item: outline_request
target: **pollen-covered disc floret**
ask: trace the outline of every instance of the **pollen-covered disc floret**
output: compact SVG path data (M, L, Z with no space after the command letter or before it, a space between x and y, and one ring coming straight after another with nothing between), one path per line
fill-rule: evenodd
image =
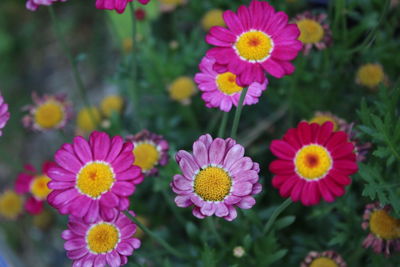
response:
M392 208L388 205L384 206L380 205L380 203L374 203L366 205L363 217L362 228L369 231L368 236L364 240L362 245L366 248L371 247L375 253L382 254L388 256L395 252L400 252L400 218L396 218L392 216L391 212Z
M41 97L34 93L32 96L33 104L24 108L30 112L23 119L23 123L24 127L40 131L45 131L63 128L72 115L72 108L70 102L66 101L66 97L64 94L54 95L45 95Z
M133 1L135 0L96 0L96 8L98 9L115 10L119 13L123 13L128 3ZM151 1L149 0L136 0L140 3L144 5L145 5Z
M132 142L134 146L133 153L135 157L135 160L133 164L139 166L145 176L155 175L158 171L157 167L167 165L169 158L168 152L169 148L169 143L161 136L148 131L149 130L144 130L133 136L127 136L125 140Z
M129 201L128 197L134 193L136 185L143 181L143 176L139 167L134 165L134 157L132 153L133 145L131 142L125 142L119 135L111 138L105 133L95 131L90 136L88 142L81 136L75 137L72 144L65 144L59 149L55 155L55 160L57 165L49 169L48 174L51 180L48 185L53 191L48 195L48 202L62 214L71 214L74 216L82 218L87 222L91 222L96 221L100 215L106 219L113 219L120 210L126 210L129 206Z
M300 263L300 267L347 267L347 263L344 260L339 254L334 251L327 251L321 252L311 251L305 258L301 264Z
M279 158L270 164L270 170L274 175L272 182L273 186L279 189L281 196L286 197L290 196L293 201L300 201L305 205L314 205L320 202L321 197L328 202L333 202L335 198L345 194L345 187L351 183L350 175L355 173L358 169L356 162L356 156L354 152L354 145L349 141L346 133L342 131L333 132L333 123L329 122L325 122L322 126L316 123L300 122L296 128L288 130L282 140L276 140L272 141L270 148L273 154Z
M211 108L216 107L223 111L228 112L230 111L233 105L237 107L243 87L238 84L236 75L226 69L214 69L216 62L214 58L204 57L199 66L201 72L196 74L195 81L202 92L202 98L206 103L206 107ZM259 98L264 90L266 90L268 81L266 79L262 84L255 82L250 84L244 101L244 105L250 105L258 103Z
M276 12L272 6L265 2L253 0L249 7L245 6L240 6L236 13L229 10L224 12L223 17L227 28L219 26L215 26L211 28L205 40L210 44L216 46L207 52L207 56L211 58L215 58L218 64L227 66L228 71L233 73L238 76L239 85L248 86L254 82L263 84L265 80L265 71L273 76L279 78L294 72L294 66L289 62L294 59L302 48L302 43L297 40L300 32L296 24L288 24L288 16L283 12Z
M10 114L8 110L8 104L6 103L5 102L3 97L0 92L0 137L2 134L2 130L8 121L10 117Z
M24 166L24 171L18 174L15 184L15 189L17 193L22 194L28 194L29 196L26 200L25 204L25 208L28 213L35 215L40 214L43 210L43 205L46 201L47 197L51 191L47 184L51 180L48 176L48 171L51 167L55 166L55 162L47 161L42 164L42 169L39 173L33 166L28 164Z
M327 16L325 13L317 14L313 14L308 11L304 12L304 13L297 15L294 21L300 29L300 35L298 39L303 43L303 50L304 54L308 55L313 46L320 50L324 49L331 45L333 40L331 31L328 23L326 23Z
M86 266L90 267L94 266L98 267L111 266L121 266L126 264L128 260L127 257L133 254L134 250L136 250L140 247L141 243L139 239L133 237L136 232L136 225L122 213L118 213L116 217L112 220L107 220L100 218L92 223L87 223L78 217L70 216L67 230L63 231L62 238L66 241L64 247L67 252L67 256L73 261L73 266Z
M182 150L176 154L176 159L183 173L175 175L171 184L173 190L178 196L174 199L178 207L188 207L194 205L193 211L193 215L201 219L214 215L218 216L230 221L237 217L235 206L245 209L251 208L255 203L254 195L262 191L261 185L258 181L259 165L249 158L244 156L244 148L234 140L230 138L224 139L218 138L214 139L208 134L200 137L193 145L193 153Z

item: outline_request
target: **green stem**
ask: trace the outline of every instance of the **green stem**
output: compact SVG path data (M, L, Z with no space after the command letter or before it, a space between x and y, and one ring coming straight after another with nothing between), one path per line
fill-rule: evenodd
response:
M166 190L161 190L163 196L170 209L173 213L175 218L183 225L187 224L186 223L185 219L183 217L180 212L178 212L177 208L176 210L176 206L171 202L171 197L167 194Z
M278 217L292 202L293 201L289 198L288 198L278 206L272 214L270 218L266 224L263 230L263 235L267 235L274 223Z
M224 246L224 243L219 233L216 228L215 222L214 221L214 217L211 217L211 216L206 219L209 227L212 233L215 237L219 245L222 247Z
M223 138L225 134L227 123L229 116L229 112L223 112L223 115L220 127L218 133L218 137L219 137Z
M88 108L90 107L90 103L88 99L87 93L83 83L82 79L78 70L76 61L73 56L71 51L67 45L65 40L59 23L57 19L56 15L52 6L49 6L48 8L56 33L58 39L64 52L68 59L71 65L74 77L75 80L82 100L85 106Z
M245 87L242 91L238 105L235 115L231 132L231 137L232 139L236 139L237 133L238 128L241 114L245 97L247 93L248 89L248 87Z
M145 233L156 241L170 253L175 256L179 258L188 258L188 255L186 255L180 252L174 248L170 245L164 240L150 230L133 216L127 211L124 211L124 214L138 226Z

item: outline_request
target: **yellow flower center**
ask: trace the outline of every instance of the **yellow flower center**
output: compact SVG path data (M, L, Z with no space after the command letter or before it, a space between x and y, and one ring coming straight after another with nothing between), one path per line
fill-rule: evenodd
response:
M41 175L35 177L30 186L30 190L33 196L38 199L41 200L42 200L46 199L48 195L51 191L51 189L49 189L47 185L48 183L51 179L45 175Z
M92 108L84 108L79 111L77 118L77 122L78 128L82 131L86 132L90 132L96 129L96 128L100 122L100 118L101 118L99 110L95 107L90 107Z
M89 249L92 253L97 254L104 254L114 250L119 242L120 237L120 233L116 226L108 223L102 222L91 227L88 231L86 237L86 241Z
M34 113L34 120L36 124L42 128L47 129L55 128L55 127L59 126L62 121L64 120L65 114L64 109L61 103L58 102L53 100L50 100L42 104L37 107Z
M317 258L311 262L310 267L338 267L338 264L333 260L329 258L325 257L320 257L318 258Z
M218 9L214 9L207 12L204 16L202 20L202 26L206 31L210 29L211 27L216 26L222 26L222 27L226 26L224 21L223 18L223 11Z
M388 214L388 212L384 210L377 210L373 212L372 212L369 223L370 228L371 232L375 234L377 237L388 240L399 238L400 238L400 219L397 219Z
M77 180L76 185L77 189L82 193L90 197L95 199L99 197L104 193L110 190L115 180L115 174L111 166L104 162L95 161L87 164L80 170L77 176Z
M19 214L21 213L23 206L23 200L21 196L17 194L13 191L7 190L9 191L5 191L1 196L0 194L0 215L6 218L7 219L16 219Z
M106 97L102 100L100 105L102 113L107 117L110 117L114 111L116 114L121 113L123 106L124 102L122 98L119 96L115 95L111 95Z
M305 146L298 151L295 157L294 161L297 173L302 177L308 180L318 179L324 176L331 169L332 165L332 159L329 152L322 146L313 144Z
M150 171L157 163L159 159L160 155L160 154L155 145L150 143L139 143L135 145L133 152L133 153L135 157L134 165L141 167L142 171L147 172L145 171Z
M170 97L174 100L179 101L183 101L187 100L194 94L196 90L196 86L191 78L187 77L181 77L177 79L171 84L171 85L169 89Z
M221 74L220 74L216 77L216 81L219 91L227 95L231 95L241 91L244 89L236 83L236 75L230 72L226 72Z
M316 116L309 121L311 123L316 123L320 125L322 125L326 122L332 122L334 126L333 130L336 131L338 130L338 125L335 118L332 117L327 115L319 115L317 116Z
M199 172L196 176L194 182L194 190L196 194L200 196L203 200L208 201L222 201L230 192L232 185L232 181L230 177L226 171L221 168L217 167L207 167Z
M262 62L266 60L269 56L272 51L273 47L273 42L270 36L261 31L253 30L244 33L239 36L237 41L234 46L236 51L241 58L248 61L253 62Z
M359 69L357 73L357 79L359 83L363 85L371 88L375 87L381 83L384 79L384 73L382 67L378 64L366 64Z
M310 44L317 43L321 41L324 35L324 30L320 23L314 20L310 19L304 19L297 22L297 25L300 31L300 35L298 39L305 44Z

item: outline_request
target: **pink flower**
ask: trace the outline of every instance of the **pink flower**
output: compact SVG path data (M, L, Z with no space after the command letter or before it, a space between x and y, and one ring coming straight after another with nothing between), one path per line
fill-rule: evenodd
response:
M258 194L262 189L261 185L258 181L259 165L251 160L249 157L244 157L244 148L234 140L230 138L224 139L218 138L214 139L208 134L200 137L193 145L193 153L182 150L177 153L176 159L182 171L182 175L180 174L175 175L171 184L172 189L178 196L174 199L178 207L188 207L194 205L193 215L201 219L215 214L218 217L222 217L230 222L237 217L235 206L244 209L250 209L256 202L253 195Z
M0 136L2 136L2 130L8 121L10 117L10 113L8 111L8 104L4 102L4 98L2 96L0 92Z
M64 2L67 0L27 0L26 5L27 10L36 11L39 6L42 5L48 6L53 4L54 3L59 1Z
M47 161L43 164L41 173L38 172L33 166L28 164L24 166L25 171L18 174L15 185L15 191L20 194L24 194L29 193L31 196L26 200L25 204L25 208L28 213L35 215L41 213L43 210L43 204L51 191L47 185L50 180L48 176L48 172L51 167L55 166L54 162Z
M106 133L94 131L89 138L89 142L80 136L75 137L72 144L65 144L55 153L55 160L58 166L51 168L48 173L51 180L48 185L53 190L48 197L48 202L62 214L71 214L74 216L82 218L87 222L93 222L97 220L99 216L110 220L116 216L120 210L126 210L129 206L129 196L133 194L135 190L135 186L143 181L143 176L139 167L134 165L133 144L129 142L124 143L122 137L116 136L111 139Z
M115 10L119 13L123 13L125 10L125 9L129 2L131 2L134 0L96 0L96 8L99 9ZM151 1L149 0L136 0L140 3L144 5L145 5Z
M296 24L288 24L288 16L283 12L275 12L274 8L266 2L253 0L248 7L244 6L240 6L236 14L232 11L225 11L223 16L228 29L220 26L216 26L212 27L205 40L210 44L216 46L207 52L207 56L215 58L217 63L221 65L227 65L228 70L238 76L239 82L244 86L248 86L254 82L263 83L265 79L264 71L277 78L281 78L285 75L292 74L296 68L289 62L296 58L297 54L302 48L302 43L297 40L300 32Z
M139 239L133 237L136 231L136 225L122 213L118 213L116 217L112 220L105 220L101 218L92 223L88 224L79 217L69 216L68 230L64 230L61 236L65 240L64 247L67 252L67 257L74 261L72 266L102 267L106 266L113 266L113 267L125 265L128 261L128 256L132 255L134 251L140 247L141 243Z
M219 107L222 111L229 112L234 104L237 107L243 87L237 84L236 75L224 69L215 70L214 68L216 64L215 58L204 57L199 65L201 72L196 74L195 81L198 85L199 89L203 92L202 99L205 101L208 108ZM268 83L267 78L262 84L256 82L250 84L244 101L244 105L249 105L256 104L263 91L265 90Z

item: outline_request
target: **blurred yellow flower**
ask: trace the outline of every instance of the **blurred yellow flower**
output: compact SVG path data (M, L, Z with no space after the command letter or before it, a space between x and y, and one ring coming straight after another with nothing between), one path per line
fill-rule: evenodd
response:
M223 11L219 9L214 9L207 12L202 19L202 26L204 30L208 31L211 27L216 26L220 26L225 27L226 25L223 19Z
M7 190L1 194L0 197L0 216L10 220L14 220L21 214L23 207L23 201L22 197L15 192L11 190Z
M94 107L89 107L91 108L82 108L79 112L77 118L77 125L80 131L85 132L90 132L96 129L100 122L101 117L98 108Z
M133 45L133 41L132 38L124 38L122 42L122 48L124 53L128 54L132 52Z
M110 117L111 116L113 112L118 113L118 114L121 113L124 105L124 101L122 97L117 95L110 95L102 99L100 105L101 111L106 117Z
M382 66L379 64L365 64L360 67L357 72L356 77L356 82L361 85L369 88L372 89L376 87L381 83L384 82L385 76Z
M183 104L190 104L190 99L196 92L196 86L192 78L184 76L178 78L170 85L169 90L170 98L177 101L182 103Z

